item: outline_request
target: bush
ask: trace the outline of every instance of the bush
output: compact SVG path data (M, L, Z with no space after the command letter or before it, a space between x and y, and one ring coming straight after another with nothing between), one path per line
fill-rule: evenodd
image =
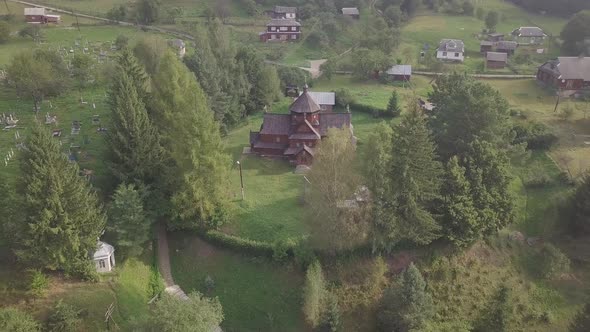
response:
M158 295L165 290L165 285L162 277L157 267L153 265L151 269L149 282L148 285L148 290L150 297L153 297Z
M526 179L524 185L528 188L542 188L547 186L551 184L551 179L547 174L543 173L536 172Z
M246 239L241 238L236 236L226 234L222 232L215 230L210 230L203 233L204 237L213 242L221 246L228 248L246 252L257 255L264 255L270 257L272 257L274 253L274 249L272 244Z
M558 141L558 137L552 133L548 127L541 123L534 122L525 125L519 124L515 125L512 130L514 131L515 135L512 144L519 144L525 142L527 143L527 149L534 150L548 150Z
M315 254L313 250L306 241L300 241L293 249L293 253L295 261L298 265L306 269L311 263L317 259Z
M335 91L335 101L337 106L344 108L350 105L355 103L355 99L349 89L345 88L341 88Z
M289 252L293 250L293 248L297 245L296 241L295 241L291 239L279 239L273 243L273 254L272 258L277 261L282 261L288 258L289 256Z
M69 277L74 277L79 278L83 280L93 282L98 282L99 278L95 265L89 260L80 260L71 263L67 268L66 266L65 274Z
M31 276L28 289L30 294L36 297L40 297L44 295L48 287L49 282L46 276L39 270L34 269L30 270Z
M7 42L10 38L10 24L6 22L2 21L0 21L0 43L4 43Z
M375 117L390 117L392 116L388 114L387 110L378 108L368 105L355 103L351 103L349 107L355 111L356 111L373 115Z
M15 308L8 307L6 308L0 308L0 331L7 331L30 332L36 332L41 330L39 323L35 321L33 317L29 314L21 311Z
M47 324L48 331L61 332L73 332L77 331L81 321L80 316L81 311L73 306L63 302L62 300L59 300L53 309L53 310L48 319Z
M546 243L541 250L540 255L541 261L540 268L541 276L548 279L556 277L563 273L569 272L571 263L568 257L556 247L550 243Z

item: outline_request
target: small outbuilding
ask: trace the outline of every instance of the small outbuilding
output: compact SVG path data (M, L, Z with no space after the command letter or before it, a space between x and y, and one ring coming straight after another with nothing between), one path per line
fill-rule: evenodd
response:
M487 52L486 57L486 64L487 68L494 69L500 69L505 67L506 66L508 57L506 53L494 52Z
M358 8L354 7L350 7L346 8L342 8L342 13L344 16L348 16L353 18L354 19L359 19L360 17L360 13Z
M51 15L47 13L45 8L25 8L24 11L25 21L28 23L35 24L56 23L60 23L60 15Z
M410 65L395 65L389 69L385 72L387 76L393 80L394 81L410 81L412 74L412 66Z
M504 40L505 35L502 33L489 33L487 36L487 40L490 41L495 42Z
M168 41L169 46L174 49L179 57L179 58L183 58L186 53L186 45L184 41L180 39L174 39Z
M514 41L500 41L496 43L495 47L497 52L505 53L509 55L514 55L515 52L518 46L518 43Z
M494 43L491 41L487 41L481 41L480 44L480 53L485 54L490 51L492 51Z
M104 273L111 272L115 266L115 260L114 251L115 251L114 247L104 242L99 241L97 250L93 253L93 260L95 264L98 273Z

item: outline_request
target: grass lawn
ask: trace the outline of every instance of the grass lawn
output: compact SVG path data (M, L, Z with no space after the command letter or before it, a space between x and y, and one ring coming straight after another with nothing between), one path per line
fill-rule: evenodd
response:
M296 268L290 265L283 265L263 259L244 256L213 247L194 236L187 234L175 233L170 235L171 263L174 280L187 292L196 290L210 296L219 298L223 307L225 318L221 326L224 331L232 332L265 331L304 331L300 309L301 286L303 281L302 273ZM203 282L208 275L214 282L214 288L208 291Z

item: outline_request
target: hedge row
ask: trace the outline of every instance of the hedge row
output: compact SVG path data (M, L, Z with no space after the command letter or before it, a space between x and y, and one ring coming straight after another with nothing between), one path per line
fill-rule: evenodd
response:
M392 117L392 116L388 114L387 110L385 109L380 108L364 104L354 102L349 105L352 110L373 115L375 117L382 117L387 118Z
M272 257L274 250L273 245L269 243L247 239L242 238L237 236L225 234L225 233L215 230L209 230L202 233L205 238L223 247L226 247L232 249L236 249L258 255L262 255Z

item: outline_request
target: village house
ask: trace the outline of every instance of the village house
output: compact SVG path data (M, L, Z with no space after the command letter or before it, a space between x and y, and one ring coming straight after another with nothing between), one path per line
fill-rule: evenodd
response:
M272 19L266 26L267 30L259 34L260 40L264 42L271 41L298 41L301 33L300 29L301 25L300 23L293 19Z
M505 53L509 56L514 54L518 46L518 43L514 41L499 41L495 43L495 51L498 52Z
M487 40L493 42L503 41L505 36L503 33L489 33L487 36Z
M577 95L585 91L590 91L590 57L558 57L557 59L548 61L538 68L537 77L537 81L544 85L552 87L558 90L562 96L568 96Z
M521 27L514 30L512 33L519 45L520 44L541 44L547 36L540 27Z
M442 39L437 50L437 56L436 54L437 59L442 60L458 61L463 62L464 60L464 51L465 53L464 43L462 40L450 39Z
M385 73L391 80L396 81L410 81L412 74L412 66L410 65L394 65L385 72Z
M505 67L507 63L507 60L508 56L506 53L494 52L487 52L486 55L486 67L489 69L500 69Z
M267 11L266 10L267 15L274 19L296 19L297 12L297 8L296 7L276 6L271 10Z
M169 40L168 43L170 47L174 49L179 57L179 58L183 58L185 56L186 52L186 46L184 41L180 39L175 39L173 40Z
M360 17L360 13L358 8L354 7L349 7L351 8L342 8L342 15L350 17L354 19L359 19Z
M25 8L24 11L25 21L28 23L37 24L56 23L60 23L61 19L60 15L52 15L47 13L45 8Z
M264 156L284 158L297 165L311 165L313 161L314 149L321 140L326 137L329 128L349 128L353 140L353 128L351 122L351 113L322 112L321 108L305 86L303 93L290 105L288 114L265 113L259 132L250 132L250 146L252 152Z

